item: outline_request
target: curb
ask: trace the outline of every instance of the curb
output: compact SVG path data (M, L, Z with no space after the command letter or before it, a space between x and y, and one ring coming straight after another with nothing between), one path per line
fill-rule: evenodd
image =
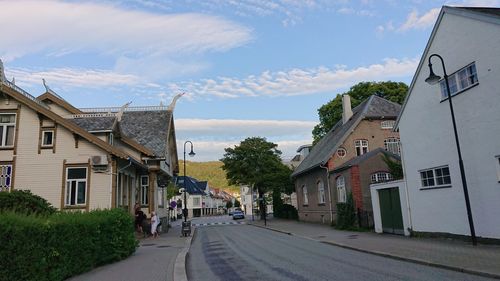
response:
M375 255L394 259L404 261L445 269L466 273L496 279L500 279L500 275L492 273L484 272L471 269L464 268L442 264L437 263L429 261L419 259L406 257L379 251L369 250L364 249L343 244L337 242L317 240L312 238L297 235L293 233L280 230L268 227L252 224L248 224L250 225L285 234L295 236L314 241L322 243L340 247L361 252Z
M188 280L187 276L186 261L188 253L190 249L191 244L196 232L196 227L195 227L191 236L190 236L186 239L184 248L179 253L176 258L174 266L173 279L175 281L186 281Z

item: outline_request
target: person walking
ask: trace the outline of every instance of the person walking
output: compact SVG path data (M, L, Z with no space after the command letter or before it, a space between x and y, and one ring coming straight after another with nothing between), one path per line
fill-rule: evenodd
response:
M153 238L157 238L159 235L157 230L159 222L159 219L155 212L153 211L151 214L151 233L153 236Z

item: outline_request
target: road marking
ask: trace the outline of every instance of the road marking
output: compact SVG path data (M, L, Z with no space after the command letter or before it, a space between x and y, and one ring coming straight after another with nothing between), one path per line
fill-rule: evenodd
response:
M193 226L201 227L202 226L208 226L225 225L237 225L246 224L246 222L216 222L212 223L193 223Z

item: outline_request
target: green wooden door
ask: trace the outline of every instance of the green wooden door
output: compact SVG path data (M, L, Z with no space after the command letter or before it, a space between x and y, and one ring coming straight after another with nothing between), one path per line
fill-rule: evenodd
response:
M381 214L383 232L398 234L404 234L404 229L398 188L390 188L388 189L384 189L378 190Z

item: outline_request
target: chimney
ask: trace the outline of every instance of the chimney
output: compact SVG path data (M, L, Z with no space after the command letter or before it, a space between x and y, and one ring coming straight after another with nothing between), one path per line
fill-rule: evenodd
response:
M351 118L353 114L351 106L351 103L350 96L346 94L344 95L342 95L342 105L343 111L342 116L343 124L344 124Z

